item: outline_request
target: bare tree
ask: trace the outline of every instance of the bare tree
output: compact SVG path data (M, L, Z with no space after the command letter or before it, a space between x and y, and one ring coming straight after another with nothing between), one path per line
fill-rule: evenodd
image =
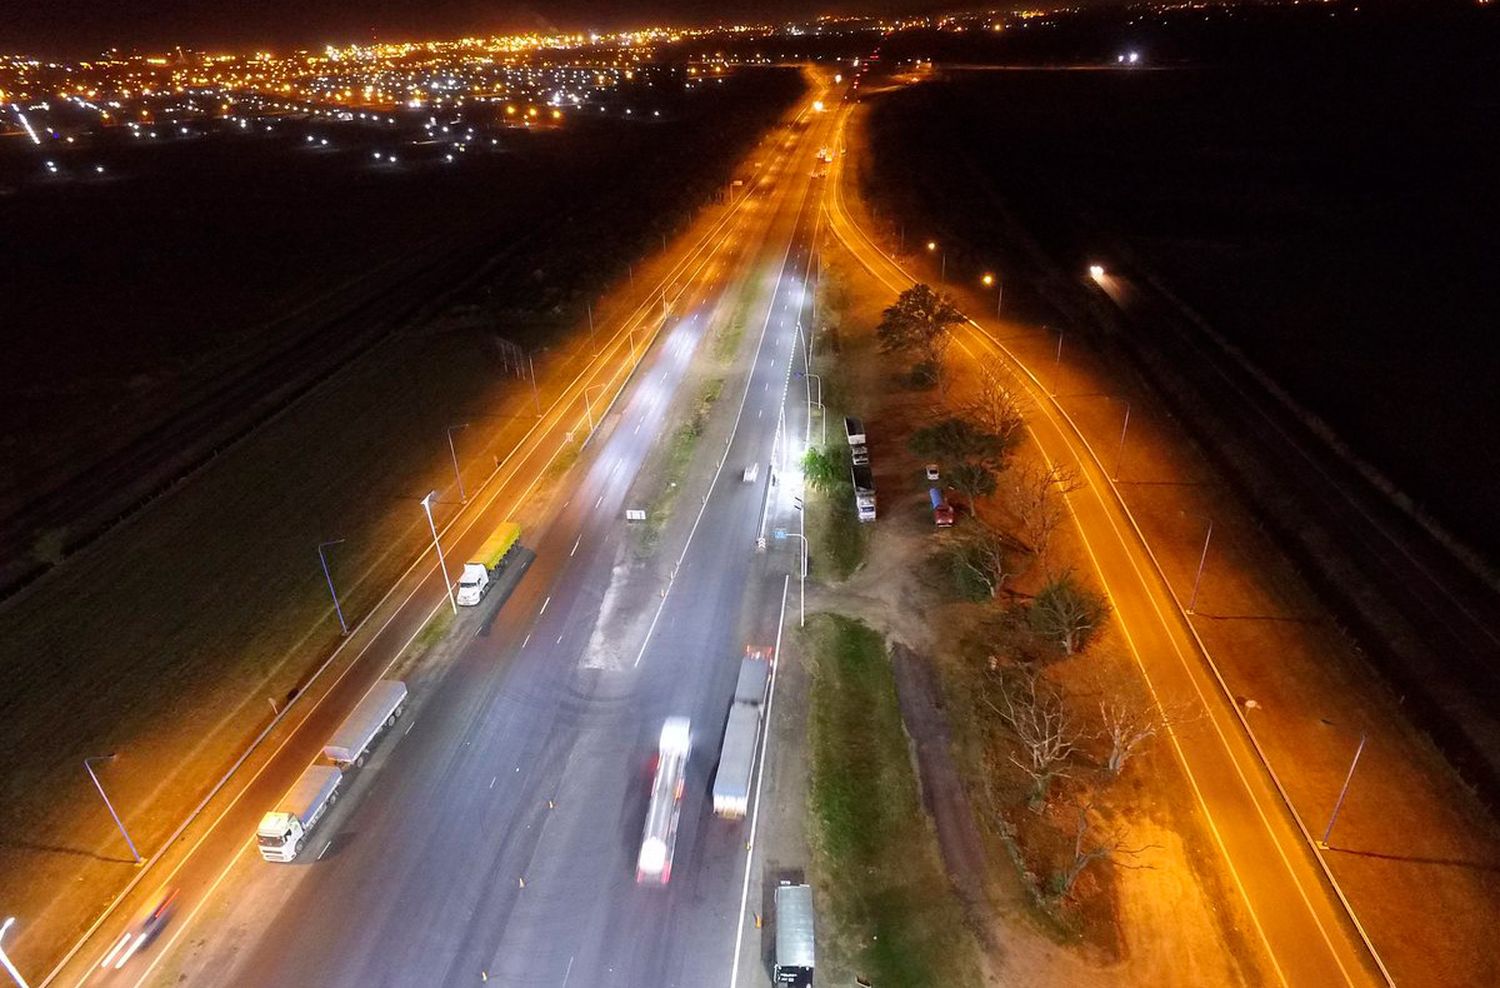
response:
M998 361L991 360L981 367L979 388L965 410L987 432L997 437L1003 450L1008 450L1020 440L1024 426L1022 399L1006 384L1007 372Z
M1033 784L1027 803L1034 808L1045 806L1053 778L1068 775L1064 766L1076 749L1080 736L1066 710L1059 693L1043 682L1037 673L1028 672L1001 680L998 703L985 697L986 702L1013 732L1020 747L1020 758L1012 752L1009 759L1030 777Z
M1160 707L1153 702L1149 704L1138 704L1119 696L1099 701L1101 735L1109 744L1105 768L1110 777L1118 776L1129 759L1141 752L1151 739L1167 726L1167 719Z
M1078 583L1069 572L1065 572L1046 584L1034 597L1028 612L1029 621L1036 632L1056 645L1069 655L1082 651L1103 622L1109 611L1107 600L1099 592Z
M1062 497L1079 489L1081 484L1070 469L1060 464L1054 464L1043 470L1023 466L1012 473L1012 508L1018 519L1020 536L1032 554L1040 558L1045 556L1053 535L1066 515L1066 506Z
M972 526L967 526L963 537L953 549L952 558L960 591L968 594L971 588L980 588L984 595L993 598L999 595L1007 580L1013 575L1011 559L1016 546L1004 533L987 525L976 517Z
M1112 831L1096 839L1091 839L1089 816L1093 808L1092 803L1083 803L1078 806L1075 831L1075 839L1071 861L1052 877L1052 892L1060 900L1068 895L1085 869L1096 860L1109 860L1118 866L1139 868L1150 866L1127 864L1118 860L1120 856L1135 858L1154 845L1145 845L1134 848L1128 847L1124 833L1119 830Z

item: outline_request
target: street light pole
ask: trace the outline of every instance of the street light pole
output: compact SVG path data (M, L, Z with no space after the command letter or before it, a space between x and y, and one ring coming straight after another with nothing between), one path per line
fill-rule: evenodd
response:
M444 583L453 613L457 613L456 602L446 568L446 564L436 530L430 504L432 498L436 495L437 491L432 491L421 500L430 528Z
M1131 406L1130 402L1126 400L1125 405L1124 419L1113 473L1112 481L1118 481L1130 418Z
M1329 846L1328 842L1339 814L1343 805L1356 768L1367 741L1367 735L1362 735L1355 753L1326 829L1321 839L1318 843L1321 848L1326 850Z
M592 416L591 403L589 397L589 393L593 390L601 389L607 386L607 383L592 386L584 389L583 395L586 407L586 412L588 419L590 433L594 432L594 421Z
M539 395L534 368L533 353L529 350L527 354L529 368L533 390L534 401L537 415L540 418L542 414L539 401Z
M1191 597L1187 610L1188 615L1194 614L1209 546L1213 529L1213 523L1210 519L1208 526Z
M447 428L447 437L458 489L462 504L467 502L466 493L463 486L453 438L453 431L469 428L470 423L465 423ZM533 384L535 389L534 375L533 371Z
M826 409L821 398L821 390L822 386L821 375L809 373L808 378L812 380L816 380L818 385L818 397L815 403L820 410L820 417L822 432L821 444L826 446Z
M9 957L5 952L2 945L0 945L0 963L20 988L29 988L28 984L19 972ZM0 926L0 940L4 935L15 922L15 916L7 918Z
M115 752L105 756L91 756L84 759L85 768L94 784L127 844L137 865L142 862L142 858L127 831L123 823L104 790L90 763L96 760L113 760L116 756Z
M334 603L342 634L347 636L348 629L334 585L324 551L325 547L331 546L343 543L344 539L321 542L318 546L318 553L327 584Z

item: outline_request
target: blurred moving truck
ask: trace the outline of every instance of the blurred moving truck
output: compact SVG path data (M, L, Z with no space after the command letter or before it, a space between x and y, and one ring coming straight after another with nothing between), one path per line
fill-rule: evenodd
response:
M731 705L719 762L712 789L714 811L716 815L733 819L743 818L747 813L754 767L769 685L773 648L747 646L742 660L734 697Z
M472 561L465 563L459 578L456 600L458 605L473 606L480 602L493 584L519 542L522 528L516 522L506 522L501 525L484 544L478 554Z
M381 680L374 684L364 697L338 728L322 750L324 757L344 770L363 765L374 742L384 729L394 725L403 713L408 691L403 681Z
M664 885L669 882L691 741L690 720L673 716L665 721L660 735L656 770L644 828L642 845L638 856L637 883Z
M276 809L265 814L257 830L257 843L262 857L267 861L290 862L302 851L309 833L337 798L343 775L336 766L314 764L307 769L283 798Z

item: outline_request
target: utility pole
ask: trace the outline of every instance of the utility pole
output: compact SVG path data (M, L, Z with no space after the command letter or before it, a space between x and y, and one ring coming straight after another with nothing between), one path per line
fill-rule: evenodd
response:
M456 449L453 439L453 431L469 428L470 423L465 423L447 428L447 437L457 486L462 504L467 502L466 492L463 487L461 473L456 455ZM533 385L535 390L534 371L533 373Z
M1367 735L1362 734L1358 745L1326 829L1321 839L1318 843L1320 848L1326 850L1329 846L1328 842L1339 814L1343 805L1356 768L1367 741Z
M1131 406L1130 402L1126 401L1125 406L1124 419L1113 474L1112 481L1118 481L1130 418Z
M1187 609L1187 614L1191 615L1195 613L1195 608L1198 596L1209 546L1213 529L1213 523L1210 519L1208 526L1191 597Z
M440 570L453 614L457 613L456 601L446 568L446 564L436 530L430 505L432 498L436 496L437 491L432 491L420 501L426 514L440 566Z

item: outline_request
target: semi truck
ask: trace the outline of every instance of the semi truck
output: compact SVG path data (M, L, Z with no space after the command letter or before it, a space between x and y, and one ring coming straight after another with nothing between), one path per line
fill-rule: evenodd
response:
M336 800L343 775L339 768L330 765L314 764L305 770L275 809L264 815L257 830L257 844L263 859L275 862L291 862L302 851L308 835Z
M933 487L928 490L934 516L934 522L937 527L953 527L955 517L953 507L947 503L941 491L937 487Z
M873 475L869 466L865 464L854 464L851 469L852 482L854 490L855 504L859 520L863 522L876 520L876 495Z
M394 680L381 680L375 684L342 723L322 750L324 757L343 770L363 765L370 749L383 730L393 725L403 714L408 692L405 683Z
M773 649L766 647L747 646L740 668L734 696L732 700L712 792L715 815L731 819L743 818L747 814L756 754L769 684Z
M477 605L497 579L508 558L519 542L522 528L516 522L506 522L499 527L482 546L479 553L472 561L465 563L459 578L456 603L463 606Z
M659 739L657 764L644 827L642 845L638 855L636 879L639 884L665 885L669 882L691 741L690 720L680 717L672 717L665 720Z
M775 890L775 952L773 972L773 982L778 985L787 985L796 988L810 988L813 984L815 958L814 913L811 889L808 885L783 882Z

